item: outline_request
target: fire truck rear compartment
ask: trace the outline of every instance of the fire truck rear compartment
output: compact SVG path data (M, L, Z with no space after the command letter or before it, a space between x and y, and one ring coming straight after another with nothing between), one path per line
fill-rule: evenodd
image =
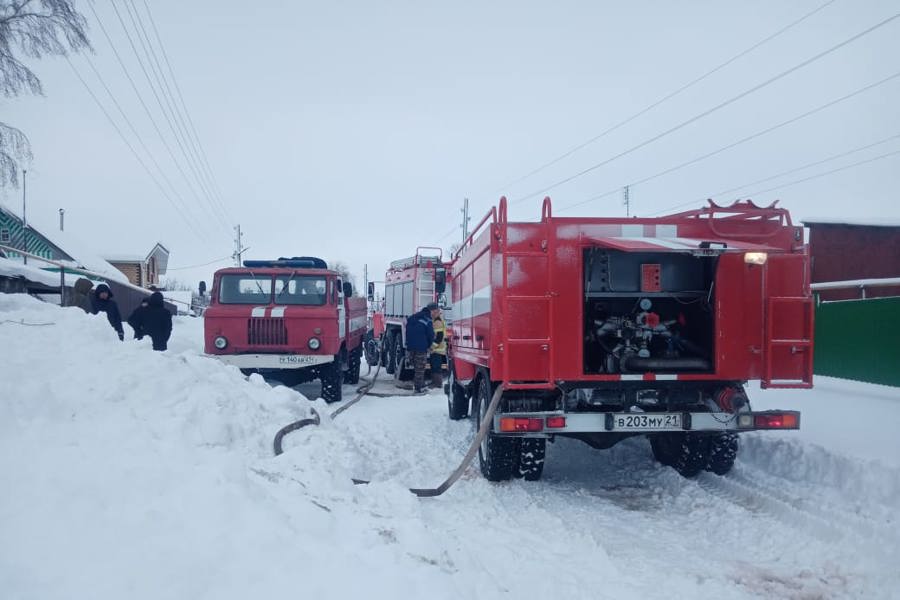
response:
M714 370L714 279L716 264L716 256L697 256L684 252L628 252L597 247L584 250L584 374L708 373Z

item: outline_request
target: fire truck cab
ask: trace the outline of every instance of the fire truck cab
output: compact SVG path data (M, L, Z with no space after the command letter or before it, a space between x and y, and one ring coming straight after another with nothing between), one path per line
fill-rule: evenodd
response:
M481 221L456 256L451 280L454 321L449 354L448 412L452 420L471 415L480 424L498 385L503 389L489 431L478 451L483 476L495 481L517 476L535 480L541 476L546 441L562 436L579 439L597 448L607 448L631 436L647 436L656 459L690 478L705 469L721 475L732 468L738 449L738 433L754 430L800 428L798 411L753 411L743 385L749 380L760 380L763 387L812 387L813 314L808 255L802 228L793 224L787 211L776 206L760 207L747 200L726 207L717 205L657 218L606 218L552 217L550 198L545 198L538 222L509 222L505 197Z
M274 260L248 260L240 267L219 269L214 276L210 304L204 313L205 353L238 367L246 374L257 372L291 386L318 378L322 384L322 398L328 402L340 401L342 383L358 383L366 321L366 303L364 298L354 297L351 284L342 280L340 273L329 269L322 259L311 257L293 257Z

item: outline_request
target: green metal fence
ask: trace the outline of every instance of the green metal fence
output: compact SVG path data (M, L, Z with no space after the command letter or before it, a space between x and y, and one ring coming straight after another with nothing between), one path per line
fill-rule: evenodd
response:
M890 297L859 300L837 301L818 304L815 314L814 370L815 374L895 386L900 386L900 297Z

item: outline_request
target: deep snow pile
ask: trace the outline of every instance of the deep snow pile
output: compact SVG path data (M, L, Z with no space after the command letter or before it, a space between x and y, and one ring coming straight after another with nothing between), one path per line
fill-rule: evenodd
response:
M900 523L900 465L870 458L900 454L896 437L878 436L842 442L839 452L790 433L745 435L738 465L727 478L704 475L690 482L653 462L645 439L632 439L604 452L564 439L550 446L544 481L489 484L473 468L444 498L419 500L405 487L437 485L461 459L470 438L470 423L447 421L444 397L366 399L334 421L289 435L282 457L272 457L271 438L280 426L308 414L310 405L326 415L332 408L283 387L274 387L201 355L202 322L179 317L168 353L153 353L146 342L119 342L104 318L44 304L24 296L0 296L0 371L0 595L3 599L308 597L313 598L475 598L564 596L571 598L888 598L900 596ZM846 415L799 392L764 392L763 401L804 410L804 425L817 419L837 430ZM892 389L852 384L860 393L853 406L857 416L877 405L879 420L900 423L900 401ZM372 477L370 486L353 486L350 477Z

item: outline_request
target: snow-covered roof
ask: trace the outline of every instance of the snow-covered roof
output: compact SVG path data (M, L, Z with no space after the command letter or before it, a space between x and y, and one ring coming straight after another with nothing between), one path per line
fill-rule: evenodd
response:
M126 252L116 252L106 253L102 256L106 261L114 263L145 263L155 256L157 261L157 269L159 274L164 274L167 268L169 253L168 249L158 241L147 255L143 255Z
M128 284L128 278L124 274L98 255L95 247L69 232L61 231L53 231L51 235L47 235L44 231L40 231L41 235L73 257L74 261L60 261L101 275L115 281Z
M0 258L0 276L15 277L21 277L29 281L55 287L59 286L60 280L59 271L53 271L45 270L31 264L26 265L19 261L5 258ZM80 274L67 272L65 276L65 284L68 286L74 286L75 281L86 276ZM39 264L35 260L34 264Z

